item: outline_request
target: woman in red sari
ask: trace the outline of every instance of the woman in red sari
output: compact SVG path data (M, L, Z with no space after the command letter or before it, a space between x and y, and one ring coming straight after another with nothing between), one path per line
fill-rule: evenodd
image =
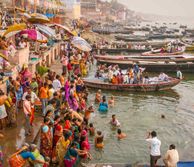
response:
M41 154L45 157L51 158L52 156L52 147L53 149L52 145L53 147L52 140L52 136L51 131L49 126L50 122L50 119L46 117L45 119L44 117L44 123L41 127L41 135L40 146L40 150Z
M62 121L60 118L60 116L56 116L55 118L54 129L54 134L53 143L53 147L55 147L58 141L63 134L63 126L61 125Z
M53 152L52 159L53 157L53 162L56 161L56 147L57 143L59 140L63 135L63 126L61 125L62 121L60 118L61 117L57 115L57 117L56 115L54 122L55 120L54 125L54 129L53 144Z

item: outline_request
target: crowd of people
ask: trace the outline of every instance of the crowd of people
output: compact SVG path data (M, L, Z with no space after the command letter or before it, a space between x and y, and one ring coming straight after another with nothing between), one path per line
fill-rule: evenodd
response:
M140 67L136 64L133 65L133 67L126 70L121 70L118 65L114 65L108 66L106 64L104 65L99 65L96 72L95 77L104 81L102 82L108 82L114 84L146 84L163 81L167 81L169 80L169 76L166 74L162 72L156 77L149 77L148 73L143 71L146 69ZM182 78L182 74L180 70L179 69L177 76L178 79Z

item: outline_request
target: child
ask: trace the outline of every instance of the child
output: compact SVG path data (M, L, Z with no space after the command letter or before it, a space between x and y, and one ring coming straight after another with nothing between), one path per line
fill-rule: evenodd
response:
M118 129L117 132L117 138L120 140L126 138L126 134L124 133L122 133L121 129Z
M94 136L95 134L95 129L92 122L91 124L90 122L89 127L89 132L90 136Z
M114 96L112 95L108 102L108 104L110 107L114 107L114 102L115 104L114 100Z

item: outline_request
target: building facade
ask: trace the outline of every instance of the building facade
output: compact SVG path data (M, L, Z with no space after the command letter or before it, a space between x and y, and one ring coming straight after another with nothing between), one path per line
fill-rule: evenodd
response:
M83 0L79 1L81 2L81 13L83 16L89 14L89 13L93 13L96 12L97 6L97 0Z

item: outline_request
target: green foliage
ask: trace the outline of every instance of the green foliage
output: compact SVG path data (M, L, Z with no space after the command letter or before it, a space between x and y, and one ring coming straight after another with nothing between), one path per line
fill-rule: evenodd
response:
M39 66L37 69L38 74L41 76L42 76L46 73L48 72L48 68L43 66Z

